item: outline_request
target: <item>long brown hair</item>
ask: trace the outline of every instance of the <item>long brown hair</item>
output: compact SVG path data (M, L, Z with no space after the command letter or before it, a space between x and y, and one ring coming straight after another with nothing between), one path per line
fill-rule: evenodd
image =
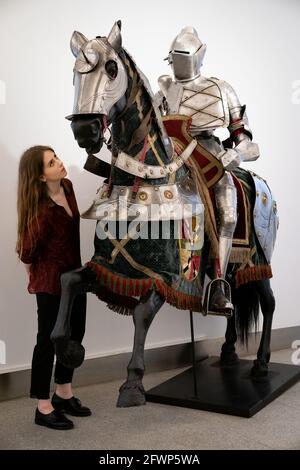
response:
M25 151L22 156L19 163L18 186L17 202L18 222L18 227L16 249L19 257L21 257L23 252L23 244L24 234L28 231L32 248L33 250L35 243L33 232L33 224L38 222L37 218L39 210L39 206L42 201L47 201L48 197L46 183L42 182L40 178L44 171L43 160L44 152L48 150L53 151L51 147L39 145L30 148Z

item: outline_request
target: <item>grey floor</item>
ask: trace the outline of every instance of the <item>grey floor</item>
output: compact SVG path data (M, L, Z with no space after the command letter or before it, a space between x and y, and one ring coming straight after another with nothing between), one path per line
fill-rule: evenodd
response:
M87 418L72 418L76 427L71 431L57 431L34 425L33 420L35 402L27 397L0 403L0 449L95 449L99 450L128 449L143 449L147 450L166 449L300 449L300 381L250 419L237 417L202 411L158 404L149 403L145 406L121 409L115 406L120 382L112 382L103 384L82 387L75 390L77 396L92 408L94 414ZM144 384L146 388L156 385L178 373L179 370L150 374L145 377ZM272 353L272 362L291 363L291 350L284 350Z

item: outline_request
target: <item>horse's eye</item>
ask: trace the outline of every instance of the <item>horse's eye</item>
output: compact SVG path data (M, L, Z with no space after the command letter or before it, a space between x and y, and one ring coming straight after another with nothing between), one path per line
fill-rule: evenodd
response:
M118 73L118 67L116 61L112 60L108 60L105 65L105 69L108 75L111 79L115 79Z

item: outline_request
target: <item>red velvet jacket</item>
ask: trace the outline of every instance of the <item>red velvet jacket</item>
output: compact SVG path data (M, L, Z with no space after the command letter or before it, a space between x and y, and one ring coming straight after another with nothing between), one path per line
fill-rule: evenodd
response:
M69 206L74 216L70 217L64 208L53 201L47 202L41 204L38 216L38 224L34 224L33 228L36 244L32 251L29 235L26 233L23 240L24 246L21 260L27 264L31 263L28 290L31 294L40 292L58 295L61 293L60 278L62 273L81 267L79 225L80 218L73 187L71 181L63 178L62 183Z

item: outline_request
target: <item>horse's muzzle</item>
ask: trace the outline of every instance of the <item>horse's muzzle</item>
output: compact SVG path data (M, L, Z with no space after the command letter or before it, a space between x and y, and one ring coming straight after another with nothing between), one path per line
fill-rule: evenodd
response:
M71 127L75 138L78 144L81 148L85 148L88 154L94 154L99 152L103 144L103 120L101 115L73 115L72 120Z

